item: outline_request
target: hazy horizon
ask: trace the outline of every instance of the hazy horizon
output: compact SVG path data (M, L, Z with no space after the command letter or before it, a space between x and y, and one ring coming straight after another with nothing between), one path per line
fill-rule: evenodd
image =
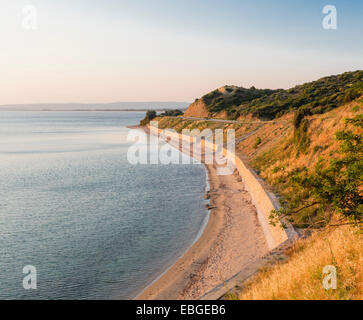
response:
M123 110L133 110L137 111L138 110L142 111L150 109L154 110L173 109L185 109L189 106L190 102L164 101L155 101L133 102L119 101L121 102L101 103L72 103L74 102L66 103L40 103L20 104L16 104L0 105L0 111L46 111L73 111L102 110L107 111L118 110L122 111Z
M31 103L0 104L0 110L4 110L8 111L7 107L42 107L46 106L53 107L67 107L66 109L70 108L83 107L86 111L88 106L89 107L114 108L120 108L136 110L139 108L143 110L150 108L153 109L157 108L164 109L170 108L171 109L186 109L193 101L112 101L114 102L91 102L87 103L83 102L53 102ZM210 88L208 91L204 92L201 96L193 98L193 100L201 98L203 95L219 88ZM256 88L259 89L289 89L294 87L286 87L284 88ZM328 74L320 78L337 75L335 74ZM359 70L348 70L341 73L348 72L353 72ZM305 82L306 83L315 81L320 79L312 79L311 81ZM234 84L226 84L220 87L231 85L236 85ZM304 84L304 83L298 83L297 86ZM38 111L40 109L33 109Z

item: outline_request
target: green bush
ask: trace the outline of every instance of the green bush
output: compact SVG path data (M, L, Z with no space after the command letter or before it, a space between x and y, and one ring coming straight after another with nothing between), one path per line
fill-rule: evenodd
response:
M250 114L263 120L270 120L283 115L290 111L302 108L310 108L311 114L324 113L343 104L354 100L363 94L363 70L352 72L348 72L338 75L323 78L313 82L303 84L287 90L280 89L276 90L264 89L257 89L253 87L249 89L239 87L232 89L226 86L226 91L230 93L225 95L218 90L213 91L202 98L206 105L209 112L213 114L221 111L225 111L233 117L237 115L245 115Z
M301 107L295 112L294 116L293 125L294 123L294 128L297 129L299 128L302 121L307 115L311 115L311 109L308 107Z
M178 116L183 115L183 112L181 110L177 109L175 110L168 110L161 114L161 116Z
M261 144L262 140L260 137L257 137L254 145L254 148L257 149L257 147Z
M328 164L325 159L320 159L316 165L312 173L309 173L307 168L298 169L288 175L290 183L294 188L294 192L288 199L282 202L282 209L271 212L270 221L273 225L282 217L286 217L291 220L292 216L296 220L304 221L310 226L321 225L329 222L324 213L329 212L338 213L355 224L362 223L363 207L363 198L361 192L363 176L363 146L362 142L363 138L361 133L357 134L350 130L336 131L336 139L340 142L339 157L332 159ZM346 123L363 129L363 115L359 115L352 119L347 119ZM314 221L313 216L319 216L318 221Z
M144 119L140 121L140 125L143 126L145 126L157 116L156 111L152 110L148 110L146 113L145 117Z

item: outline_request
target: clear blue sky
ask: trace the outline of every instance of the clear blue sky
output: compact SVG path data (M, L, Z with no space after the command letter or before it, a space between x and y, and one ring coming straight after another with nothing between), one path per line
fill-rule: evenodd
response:
M253 85L260 88L286 88L324 76L363 68L363 1L353 0L326 1L316 0L295 1L291 0L226 0L222 1L210 0L77 0L32 0L24 1L0 0L0 104L49 102L168 101L189 101L225 84L233 84L248 87ZM323 7L329 4L336 5L338 16L338 30L323 30ZM22 27L24 5L34 5L37 10L38 21L37 30L27 30Z

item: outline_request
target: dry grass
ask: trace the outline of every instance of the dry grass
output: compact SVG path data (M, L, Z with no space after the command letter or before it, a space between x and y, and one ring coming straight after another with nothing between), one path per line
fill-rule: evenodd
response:
M259 174L272 188L274 193L278 194L288 201L294 201L295 189L291 182L291 176L295 170L307 169L311 172L320 158L325 159L327 164L331 159L339 157L338 149L340 144L336 139L335 133L340 130L351 130L356 133L360 133L362 129L354 127L345 123L344 119L353 117L363 112L363 103L359 98L357 101L352 102L321 115L315 115L308 117L309 124L308 125L307 137L310 142L303 153L294 140L294 130L291 122L284 125L282 123L268 124L264 126L253 135L244 141L238 146L240 150L249 156L250 164ZM314 207L293 215L295 227L305 227L310 223L315 221L326 220L326 216L321 214ZM257 136L261 136L262 142L257 148L253 148ZM288 116L292 117L292 115L286 115L286 120Z
M243 300L268 299L314 299L321 300L350 299L363 300L363 239L362 232L350 226L344 226L334 229L327 229L316 233L308 239L298 241L291 250L289 260L285 263L262 269L251 282L245 285L238 298ZM320 157L328 160L337 156L338 143L335 138L335 132L347 128L344 119L363 113L363 97L355 101L321 115L316 115L309 117L309 127L307 132L310 142L308 148L303 152L299 152L293 142L294 129L292 123L293 114L285 115L280 121L272 122L261 125L252 124L246 125L228 125L214 122L198 121L191 121L179 119L160 119L159 128L173 128L180 132L183 128L192 129L196 128L200 129L233 128L237 130L236 136L242 136L249 132L255 131L250 137L239 143L238 148L247 157L251 164L274 190L285 197L294 192L288 181L289 174L295 169L306 167L312 169ZM323 268L328 265L335 265L337 269L337 290L325 290L321 284L324 277ZM296 221L302 224L308 216L301 215ZM261 137L261 143L255 148L256 136Z
M344 226L335 229L325 230L315 234L311 237L307 239L298 241L289 254L291 256L286 263L275 265L269 268L262 270L258 274L250 283L247 283L244 289L239 295L239 299L244 300L304 300L308 299L319 300L363 300L363 236L361 230L348 226ZM337 290L325 290L322 285L322 281L325 276L322 269L327 265L334 265L337 269Z
M302 166L312 167L318 161L319 157L329 158L336 153L339 145L335 138L335 132L348 128L344 121L345 118L350 118L362 113L363 109L363 103L358 100L321 115L316 115L308 117L309 121L308 135L310 143L305 153L298 152L296 148L293 144L293 128L292 123L278 123L265 125L258 131L239 145L239 149L250 157L252 165L258 167L261 171L261 176L271 184L274 184L274 180L282 174L282 172L277 172L273 169L278 166L287 168L287 173ZM262 142L257 151L253 146L257 136L261 136ZM285 119L291 119L293 115L285 115ZM349 128L358 133L359 129L355 129L350 126Z

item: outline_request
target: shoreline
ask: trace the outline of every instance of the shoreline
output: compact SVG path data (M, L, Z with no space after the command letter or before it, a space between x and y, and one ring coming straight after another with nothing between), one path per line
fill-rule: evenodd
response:
M169 266L160 274L145 287L134 297L133 296L132 300L138 300L141 295L150 287L166 274L175 264L178 261L184 257L184 256L192 247L202 236L209 222L210 218L210 211L206 210L206 216L203 220L201 227L192 243L184 250L182 254L175 259L173 263ZM203 164L205 172L206 178L206 183L205 194L209 193L210 188L209 173L205 165ZM132 128L139 128L141 127L136 126ZM206 203L211 201L205 200Z
M242 182L238 173L226 176L218 176L216 172L217 164L207 165L202 162L208 174L210 203L213 209L209 211L209 218L205 226L201 229L200 234L182 256L138 294L134 299L143 300L199 299L211 290L222 283L241 270L243 266L260 258L269 251L262 229L258 222L256 209L253 205L251 199ZM138 127L149 134L151 133L146 128Z

